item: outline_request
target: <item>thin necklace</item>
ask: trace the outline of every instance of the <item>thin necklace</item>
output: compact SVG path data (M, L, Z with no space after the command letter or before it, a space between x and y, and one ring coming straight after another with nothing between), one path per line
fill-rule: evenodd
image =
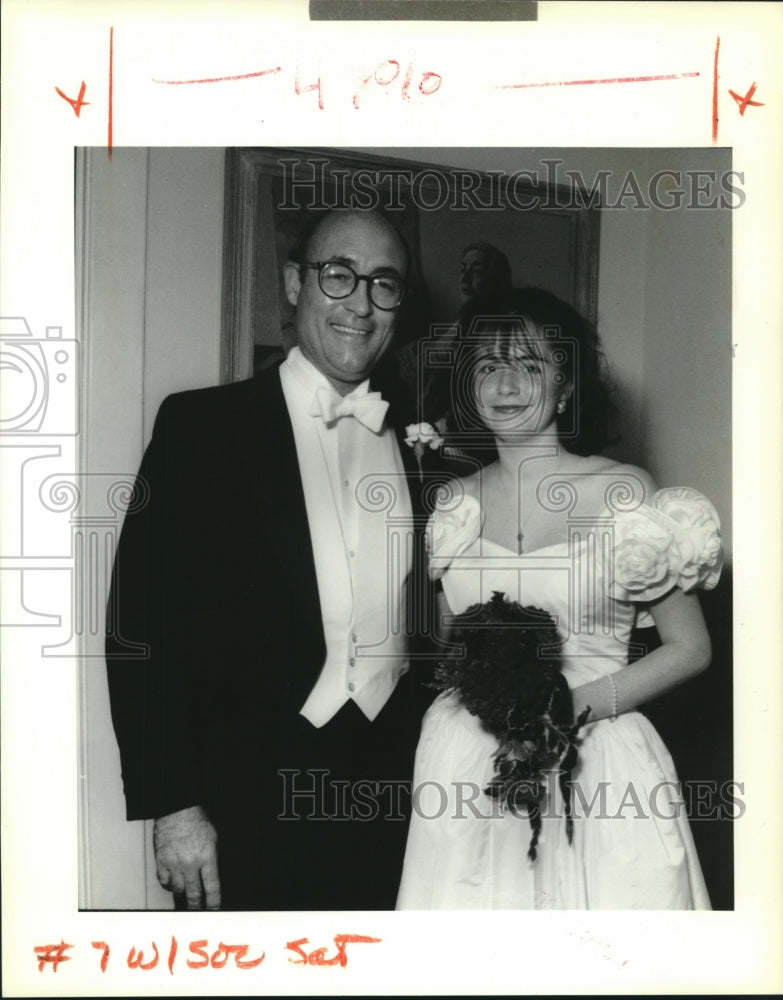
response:
M497 477L503 492L507 498L510 507L514 510L515 520L518 518L521 507L522 492L519 480L521 476L517 476L516 488L512 489L507 483L499 465ZM524 554L524 536L530 522L537 510L533 503L532 510L517 525L519 529L516 535L517 555Z
M508 499L509 504L515 512L515 519L518 518L520 510L524 510L526 506L522 504L523 492L521 483L523 463L518 466L515 486L513 490L507 483L502 471L502 465L498 459L497 470L497 477L503 491ZM534 497L530 504L532 508L517 525L519 529L516 535L517 555L524 554L524 541L525 533L531 521L537 512L538 508ZM556 453L557 461L556 467L548 472L547 475L553 475L559 471L562 463L560 456Z

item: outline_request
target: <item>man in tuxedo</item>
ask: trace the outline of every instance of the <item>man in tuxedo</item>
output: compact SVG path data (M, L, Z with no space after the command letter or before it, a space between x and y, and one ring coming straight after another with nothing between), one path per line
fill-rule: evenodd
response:
M120 749L128 819L153 818L158 879L189 909L393 909L403 853L413 755L427 692L409 673L407 644L412 536L410 449L400 446L380 394L368 391L370 374L392 343L409 265L406 248L388 220L374 213L331 211L308 225L283 270L287 297L296 309L297 344L280 367L264 371L248 382L176 394L162 403L120 539L109 601L107 652L112 715Z

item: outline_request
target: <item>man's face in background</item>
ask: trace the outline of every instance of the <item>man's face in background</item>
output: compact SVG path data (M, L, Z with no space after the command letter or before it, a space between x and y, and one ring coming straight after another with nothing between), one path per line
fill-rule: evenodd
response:
M460 266L460 288L461 300L463 304L480 296L486 295L491 289L491 269L488 257L484 251L477 249L466 251Z

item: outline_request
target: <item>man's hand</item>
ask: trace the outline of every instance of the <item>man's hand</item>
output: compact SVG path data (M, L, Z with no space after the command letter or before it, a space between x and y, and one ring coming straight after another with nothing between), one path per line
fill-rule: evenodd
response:
M154 824L153 837L158 878L162 886L180 897L185 896L188 910L200 910L203 892L206 910L219 910L221 904L216 845L218 835L201 806L193 806L156 819Z

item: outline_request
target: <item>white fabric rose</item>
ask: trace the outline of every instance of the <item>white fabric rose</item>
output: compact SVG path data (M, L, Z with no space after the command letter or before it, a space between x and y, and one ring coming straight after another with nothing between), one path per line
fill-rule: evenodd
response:
M632 601L650 601L662 596L675 585L687 593L697 587L709 589L715 586L720 576L722 557L719 516L710 501L697 491L689 488L669 488L658 491L649 503L632 512L618 514L615 519L613 563L608 592L616 599Z
M651 588L658 589L670 577L669 552L672 541L671 532L646 516L641 510L618 516L615 531L613 589L628 593L632 597L644 592L650 592Z
M722 563L722 548L719 516L710 501L697 491L689 488L670 488L659 491L654 498L654 506L674 522L673 529L680 559L676 571L679 577L678 584L686 592L699 586L708 589L713 588L719 579Z

